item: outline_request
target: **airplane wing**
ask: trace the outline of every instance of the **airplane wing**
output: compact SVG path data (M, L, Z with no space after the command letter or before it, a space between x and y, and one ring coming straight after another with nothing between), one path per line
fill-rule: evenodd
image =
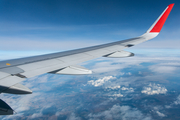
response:
M76 64L96 58L101 57L127 57L132 56L135 54L122 50L128 48L151 39L157 36L161 30L170 12L174 5L175 4L170 4L163 12L154 23L148 30L147 32L142 35L141 36L130 39L100 45L84 48L79 49L56 53L37 56L8 60L4 61L0 61L0 93L21 94L30 94L33 92L28 88L19 83L27 78L33 77L42 74L46 73L59 74L69 74L73 75L84 74L90 74L93 72L81 66L76 65ZM2 115L13 114L13 110L4 102L0 100L1 104L0 105L0 115Z

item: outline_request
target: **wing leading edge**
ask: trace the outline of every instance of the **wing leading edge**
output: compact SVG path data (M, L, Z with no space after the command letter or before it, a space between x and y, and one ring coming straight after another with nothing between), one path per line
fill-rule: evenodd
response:
M174 5L175 4L170 4L163 12L154 23L148 30L146 33L138 37L121 41L114 42L90 47L73 50L62 52L37 56L23 58L3 61L0 61L0 93L22 94L28 94L32 93L32 91L26 87L18 83L28 78L33 77L42 74L46 73L61 74L90 74L93 72L89 70L80 66L77 66L76 64L93 59L99 57L127 57L132 56L135 54L124 51L123 50L123 49L128 48L151 39L157 36L161 30L168 16ZM0 108L4 107L0 105ZM4 112L4 110L2 114L6 114ZM9 114L13 114L10 111ZM1 113L1 109L0 110L0 115Z

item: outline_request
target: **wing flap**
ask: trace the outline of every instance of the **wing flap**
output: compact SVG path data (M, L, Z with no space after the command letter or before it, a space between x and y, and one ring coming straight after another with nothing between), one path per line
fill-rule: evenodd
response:
M92 71L85 68L84 67L75 65L76 66L69 66L65 68L58 70L54 72L52 72L50 73L59 74L73 75L80 75L91 74L92 72Z
M123 50L121 51L113 52L113 53L103 56L105 57L116 58L129 57L134 56L134 54L130 52L124 51Z
M16 84L3 91L3 93L17 94L31 94L32 92L30 89L23 85L19 83Z
M26 79L18 77L17 76L13 76L9 74L1 72L0 71L0 75L3 75L4 77L0 79L0 93L12 86Z

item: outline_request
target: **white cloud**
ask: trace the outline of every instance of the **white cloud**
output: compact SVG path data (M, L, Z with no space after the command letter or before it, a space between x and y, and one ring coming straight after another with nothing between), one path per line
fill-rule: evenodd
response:
M157 116L163 117L167 116L166 115L158 111L155 112L159 115Z
M147 86L149 87L144 87L142 91L140 92L148 95L161 94L166 94L167 90L166 88L161 86L162 85L157 84L153 83L155 84L151 84L151 83Z
M16 117L20 117L24 115L24 113L20 113L16 114L16 113L12 115L9 115L5 116L5 117L2 115L0 116L5 118L0 118L3 120L12 120L18 118Z
M114 86L109 86L104 88L107 89L112 89L113 90L120 89L121 86L120 85L116 85Z
M97 80L92 80L88 81L88 84L90 84L96 87L101 86L106 82L112 79L115 79L117 77L110 76L106 76L102 78Z
M43 116L43 111L47 109L52 107L54 105L51 103L47 105L45 105L40 109L38 113L35 113L30 116L31 119L37 118Z
M9 98L6 99L11 100L11 103L9 103L13 105L11 106L15 111L16 112L18 113L29 110L31 106L31 104L30 104L32 100L35 101L37 100L35 98L41 94L39 93L35 93L27 95L17 97L17 99L15 100L13 100L13 96Z
M154 72L161 73L170 73L174 72L177 68L176 66L166 66L156 65L152 65L154 66L150 66L149 69Z
M15 114L11 116L7 116L7 117L2 116L0 117L4 117L5 120L8 119L16 119L20 117L20 118L24 115L25 111L30 111L32 106L32 101L34 104L37 100L38 98L39 100L38 96L40 96L40 93L34 93L32 94L25 95L17 96L19 95L5 94L1 94L1 96L6 103L15 111Z
M124 90L128 90L130 88L123 87L120 89Z
M89 120L95 120L102 119L107 120L120 119L127 120L131 119L146 120L151 120L151 117L147 115L143 115L140 111L134 108L132 108L128 106L113 105L112 108L111 108L108 110L98 113L92 114L94 113L91 113L87 116L91 119Z
M165 105L165 108L169 109L175 107L176 105L180 105L180 95L178 95L176 99L175 98L175 102L174 100L171 104Z
M165 105L165 108L169 109L170 107L171 109L171 105Z
M167 62L165 63L159 63L159 65L170 66L180 66L180 63L176 62Z
M154 108L153 106L154 110L151 110L158 115L160 117L164 117L167 116L163 113L159 111L164 109L164 107L160 106L154 106Z
M146 62L151 62L157 60L157 59L149 57L140 57L135 56L135 57L119 58L120 59L116 58L118 59L112 58L99 58L99 61L97 58L96 61L97 62L92 68L92 69L94 72L95 73L105 73L105 72L107 73L111 71L114 71L112 72L119 70L126 68L132 65L140 66L141 63ZM121 72L117 71L119 72L117 72L118 76L119 74L122 75L126 73ZM132 75L132 74L133 73L129 72L125 74Z
M92 66L91 70L95 73L105 73L107 74L113 72L119 75L119 74L123 75L124 74L132 75L132 73L130 71L127 73L120 72L121 69L128 68L129 66L133 66L142 67L141 63L147 63L149 62L153 63L157 63L159 64L149 66L149 69L155 72L162 73L170 73L174 71L175 71L180 64L178 62L180 59L179 57L159 57L155 56L157 57L151 56L155 51L145 57L140 57L136 56L127 58L121 58L117 59L111 58L102 58L96 59L96 64ZM142 50L140 52L138 51L134 51L140 54L144 54L141 52ZM150 50L143 53L146 54L148 52L150 52L154 50ZM139 73L140 74L142 74L141 70ZM173 52L169 54L171 54L174 52L172 51ZM92 62L94 62L93 60ZM170 61L172 62L169 62Z
M113 61L109 61L107 62L99 62L94 65L92 69L93 72L96 73L103 73L111 71L113 71L124 68L124 66L120 64L115 64L117 65L113 64L115 65L111 64L113 63Z
M126 90L132 92L134 92L134 90L131 86L130 88L122 87L121 90Z
M180 95L178 96L176 101L174 101L174 104L178 105L179 103L180 105Z
M150 66L149 69L154 72L161 73L171 73L178 69L179 69L180 63L176 61L179 61L176 59L180 59L177 57L178 58L174 58L170 57L169 59L165 58L164 59L164 60L159 63L155 65Z
M74 113L70 113L72 114L69 116L70 117L65 120L81 120L81 118L76 116Z
M39 117L43 116L42 115L42 113L35 113L29 118L33 119Z
M41 76L40 75L37 79L39 80L36 80L36 83L46 83L48 80L50 76L49 74L45 74Z
M116 94L110 95L109 96L119 97L123 97L124 96L120 93Z
M170 104L169 105L165 105L165 108L169 109L174 107L176 105L180 105L180 95L178 95L175 101L174 101Z

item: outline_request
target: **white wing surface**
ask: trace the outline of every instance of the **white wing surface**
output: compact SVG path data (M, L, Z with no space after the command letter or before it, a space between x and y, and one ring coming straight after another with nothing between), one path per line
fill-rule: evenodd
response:
M32 93L32 91L19 83L27 78L33 77L42 74L46 73L61 74L69 74L73 75L84 74L90 74L93 72L92 71L77 65L76 64L96 58L101 57L127 57L132 56L135 54L124 51L123 50L123 49L128 48L151 39L157 36L161 30L170 12L174 5L175 4L170 4L163 12L146 33L138 37L130 39L100 45L84 48L68 51L38 56L29 57L17 59L8 60L0 62L0 93L22 94L28 94ZM12 110L5 102L4 105L6 104L6 107L0 106L0 114L13 114ZM1 111L1 108L7 110L7 112Z

